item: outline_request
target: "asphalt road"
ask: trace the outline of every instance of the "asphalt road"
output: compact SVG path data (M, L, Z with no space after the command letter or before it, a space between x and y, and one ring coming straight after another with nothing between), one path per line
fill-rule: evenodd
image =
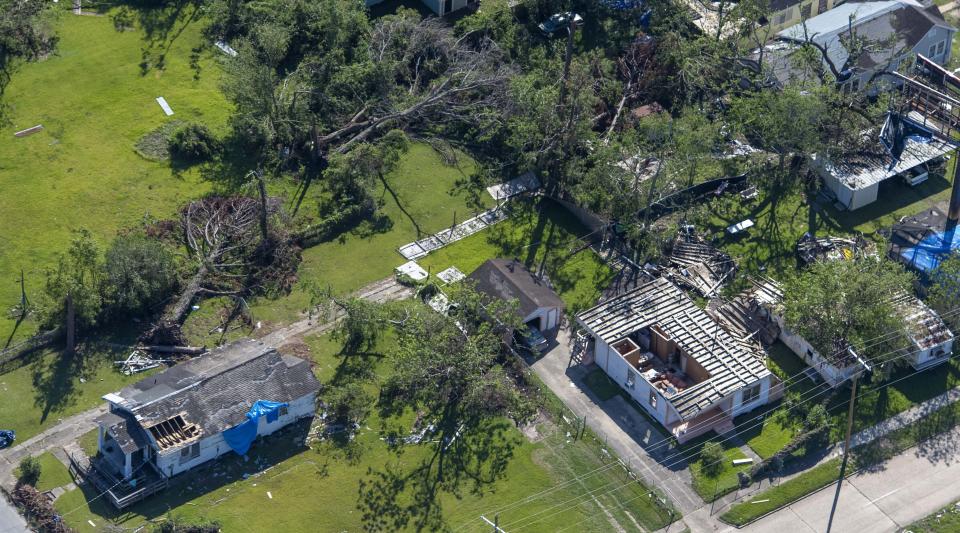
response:
M896 531L960 499L960 427L891 459L874 471L859 473L849 478L843 486L832 529L835 533L890 532ZM741 530L747 532L825 532L835 492L835 484Z
M10 502L2 495L0 495L0 533L30 533L25 521Z

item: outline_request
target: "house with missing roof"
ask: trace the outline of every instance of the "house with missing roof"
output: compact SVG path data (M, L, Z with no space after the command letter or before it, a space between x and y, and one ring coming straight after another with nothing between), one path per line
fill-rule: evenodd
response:
M300 419L314 416L316 396L320 386L307 361L277 352L274 348L256 340L244 340L232 343L148 377L118 392L104 395L110 411L98 418L98 454L85 465L82 458L70 457L73 468L99 488L115 507L124 508L166 487L168 479L227 453L245 455L256 438L268 435Z
M541 331L551 330L559 326L562 321L565 305L546 280L536 275L518 261L505 259L493 259L485 262L467 277L475 283L478 291L491 297L506 300L517 299L519 306L519 312L525 324L530 325Z
M681 443L710 431L725 433L733 429L733 418L762 406L782 396L782 386L765 365L765 354L760 348L726 330L669 280L658 278L580 313L575 319L588 335L587 351L599 367Z
M873 137L864 145L873 147L872 151L868 150L836 160L831 160L824 155L814 154L810 156L811 166L836 198L837 207L851 211L873 203L882 193L883 189L898 180L909 186L915 186L927 180L932 172L942 172L943 163L947 154L954 149L950 144L935 139L925 140L909 137L905 141L905 147L900 159L892 167L890 156L883 149L879 141L879 135L875 132L864 132L864 137Z
M826 50L826 56L838 71L845 73L842 88L846 91L858 91L867 87L875 75L882 83L892 83L892 77L880 73L898 70L901 64L921 54L941 65L947 65L951 56L951 46L956 29L945 21L937 6L912 0L879 0L863 2L847 2L777 32L775 41L754 52L750 59L758 69L760 62L774 83L784 86L792 82L813 81L816 75L808 69L801 68L794 56L808 39ZM851 54L854 42L865 50L861 53ZM830 73L826 58L823 66Z
M846 350L839 350L835 353L822 354L801 335L791 330L784 321L782 305L783 293L779 284L769 279L755 280L751 293L761 307L767 311L769 317L780 327L779 339L832 387L836 387L849 379L862 368L854 356ZM952 355L954 335L936 312L915 296L904 292L893 296L892 300L903 323L909 343L903 355L913 368L920 370L932 367L947 361Z

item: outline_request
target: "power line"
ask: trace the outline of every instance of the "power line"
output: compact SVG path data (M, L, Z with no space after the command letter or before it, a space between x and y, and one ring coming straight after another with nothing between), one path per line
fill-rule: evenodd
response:
M577 481L593 475L600 471L608 468L613 465L605 465L555 486L528 497L523 500L502 507L496 511L498 513L521 506L545 495L569 486ZM685 454L690 454L671 463L668 467L673 467L696 456L700 452L684 452L680 451L664 460L672 461ZM865 348L875 346L902 333L897 331L868 339ZM784 391L798 384L797 378L804 376L808 368L804 369L785 379L784 383L793 382L784 387ZM787 411L795 409L801 405L811 401L816 397L832 389L828 387L789 407ZM733 435L715 442L724 442L762 424L765 420L760 421L737 431ZM645 451L649 453L672 443L668 438ZM907 379L920 371L916 371L871 391L877 391L904 379ZM881 362L880 364L884 364L913 355L910 351ZM956 308L939 316L943 318L960 313L960 308ZM902 350L895 350L876 356L881 357L887 355L900 353ZM801 397L812 392L826 383L822 383L814 388L801 394ZM775 410L771 409L762 414L758 419ZM698 425L700 427L706 423L710 423L709 419ZM712 417L713 421L722 417L721 416ZM846 405L846 400L837 406ZM641 463L641 465L649 469L645 464Z
M881 390L894 384L909 378L921 372L928 370L929 369L922 369L920 370L915 370L905 376L899 378L895 380L889 382L868 392L867 394L878 392ZM540 522L563 511L559 511L548 515L530 522L518 527L514 527L513 530L518 530L526 527L535 523ZM525 521L530 518L537 516L537 514L542 514L542 512L536 514L525 517L514 522L514 524ZM721 460L715 461L703 466L707 466L716 464L727 460L725 458ZM845 400L837 405L837 407L843 406L847 404L851 400ZM748 427L736 432L734 436L738 435L751 428ZM607 492L609 493L619 489L626 485L626 484L614 488ZM953 360L958 355L952 355L946 360ZM669 465L665 465L669 468L680 463L679 462ZM581 499L585 496L590 494L588 493L579 497L574 499ZM704 505L694 510L695 511L701 509L706 506L706 502ZM565 528L563 529L567 529L582 522L582 521ZM569 501L563 502L564 505L569 504L572 500L567 500ZM886 362L888 362L898 359L896 358L892 358ZM858 375L866 371L862 370L858 372ZM697 452L692 455L698 455L703 452ZM631 501L637 498L636 497L626 501ZM903 354L897 358L904 358ZM613 483L610 483L604 486L610 486ZM849 453L846 449L843 453ZM594 489L593 493L594 492L600 489ZM723 439L726 440L733 437L728 437L728 439ZM895 353L894 351L889 353Z

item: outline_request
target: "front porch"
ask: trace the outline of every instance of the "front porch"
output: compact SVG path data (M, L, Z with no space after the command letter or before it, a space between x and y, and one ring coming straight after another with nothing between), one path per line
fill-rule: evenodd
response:
M100 453L93 457L69 455L71 473L75 479L91 483L117 509L122 509L168 487L168 480L151 461L143 461L132 471L132 475L127 480L123 475L123 467L118 464L118 458Z
M667 426L667 428L673 436L677 439L678 443L683 444L697 437L705 434L711 431L715 431L718 435L722 435L734 430L733 418L720 407L714 407L702 412L692 419L679 422Z

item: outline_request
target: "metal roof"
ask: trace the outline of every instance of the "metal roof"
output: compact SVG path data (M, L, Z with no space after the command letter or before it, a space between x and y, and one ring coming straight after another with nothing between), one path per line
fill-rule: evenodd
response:
M890 156L879 149L879 141L876 152L842 159L836 162L825 162L821 159L823 170L846 187L853 190L858 190L870 187L882 181L899 175L915 167L945 155L953 149L950 144L935 139L928 142L919 141L908 137L905 143L905 148L900 160L893 168L889 168ZM813 159L817 160L818 156L814 154Z
M903 291L893 299L906 325L908 336L918 349L923 350L945 343L955 336L948 328L939 315L914 295Z
M579 314L577 320L606 343L611 344L645 327L656 325L663 331L690 357L697 361L709 374L709 378L682 391L668 400L684 420L691 418L737 390L755 383L770 374L764 363L764 354L756 348L729 333L701 309L675 285L665 278L658 278Z

